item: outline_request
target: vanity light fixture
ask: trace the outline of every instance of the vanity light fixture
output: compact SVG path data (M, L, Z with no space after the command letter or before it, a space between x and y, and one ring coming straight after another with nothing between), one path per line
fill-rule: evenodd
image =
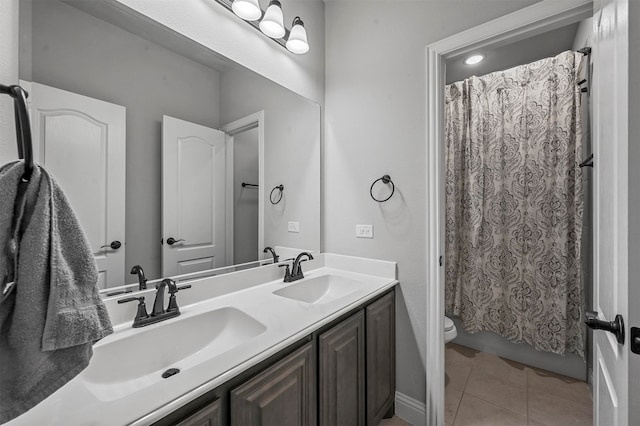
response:
M304 54L310 49L305 28L302 20L298 15L294 18L291 30L288 30L284 25L284 20L282 6L280 0L270 0L267 10L263 11L260 7L258 0L215 0L215 1L241 18L249 24L294 54Z
M276 0L271 0L263 18L260 23L259 26L262 32L266 35L272 38L281 38L285 36L285 31L283 19L283 14L280 1Z
M250 21L255 21L259 20L262 16L262 11L259 5L258 0L233 0L232 6L232 11L239 17L245 20Z
M300 17L296 17L293 22L291 31L288 39L286 43L287 49L293 53L298 54L303 54L307 52L309 48L306 31L304 27L304 24Z
M485 57L485 55L479 54L475 54L477 55L473 55L465 59L464 63L468 65L473 65L478 63L482 61Z

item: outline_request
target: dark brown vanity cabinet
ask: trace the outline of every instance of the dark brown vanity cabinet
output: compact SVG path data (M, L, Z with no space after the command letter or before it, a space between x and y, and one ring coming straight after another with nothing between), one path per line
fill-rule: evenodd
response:
M366 307L365 311L366 319L366 371L367 425L377 425L385 416L393 414L395 394L395 292L391 292Z
M223 426L222 418L221 401L220 399L216 399L215 401L200 409L183 420L176 424L176 426Z
M254 425L287 426L316 425L316 372L313 342L310 342L283 359L231 391L230 396L230 424L235 426Z
M363 310L318 336L319 356L319 422L320 426L345 425L365 425L365 324Z
M283 426L316 425L377 425L384 416L392 414L395 390L395 294L393 289L385 294L360 306L230 380L172 413L155 425L207 426L222 425L254 426L263 425Z

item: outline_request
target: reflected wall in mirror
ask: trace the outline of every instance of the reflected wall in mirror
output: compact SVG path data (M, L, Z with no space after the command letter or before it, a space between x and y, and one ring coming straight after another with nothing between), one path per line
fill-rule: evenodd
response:
M271 258L261 250L268 245L320 250L320 106L170 30L135 13L113 0L24 0L20 8L20 80L31 89L30 104L38 162L51 169L68 196L90 240L101 271L101 288L109 288L137 281L129 272L133 265L140 264L149 279ZM270 190L284 184L283 199L275 205L269 201ZM288 232L288 222L298 222L299 232ZM242 182L257 186L242 186Z

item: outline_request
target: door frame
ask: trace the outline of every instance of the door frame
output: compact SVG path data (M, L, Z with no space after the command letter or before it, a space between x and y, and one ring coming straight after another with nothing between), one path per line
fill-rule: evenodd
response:
M258 231L258 237L257 258L261 260L262 254L262 247L264 247L264 215L265 211L264 200L265 195L264 190L265 174L264 161L264 110L262 110L221 126L220 130L227 134L226 157L227 189L226 210L226 256L228 264L234 264L234 236L233 232L234 222L233 192L234 174L233 166L234 162L234 136L244 131L258 128Z
M544 0L537 3L428 45L425 52L426 88L426 151L427 177L425 186L427 203L426 214L426 271L427 283L437 283L433 285L427 284L426 305L427 313L426 336L426 393L425 422L430 425L443 425L445 416L444 381L444 274L438 260L444 253L444 149L444 90L446 78L445 61L482 48L495 48L565 26L593 16L592 0L570 0L564 1Z

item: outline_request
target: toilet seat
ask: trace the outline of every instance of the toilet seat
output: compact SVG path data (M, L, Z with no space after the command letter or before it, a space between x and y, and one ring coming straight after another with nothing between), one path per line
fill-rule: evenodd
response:
M444 338L445 344L451 341L457 337L457 330L453 321L453 320L445 316L444 319Z
M453 330L455 326L453 321L448 317L445 316L444 321L444 330L445 332Z

